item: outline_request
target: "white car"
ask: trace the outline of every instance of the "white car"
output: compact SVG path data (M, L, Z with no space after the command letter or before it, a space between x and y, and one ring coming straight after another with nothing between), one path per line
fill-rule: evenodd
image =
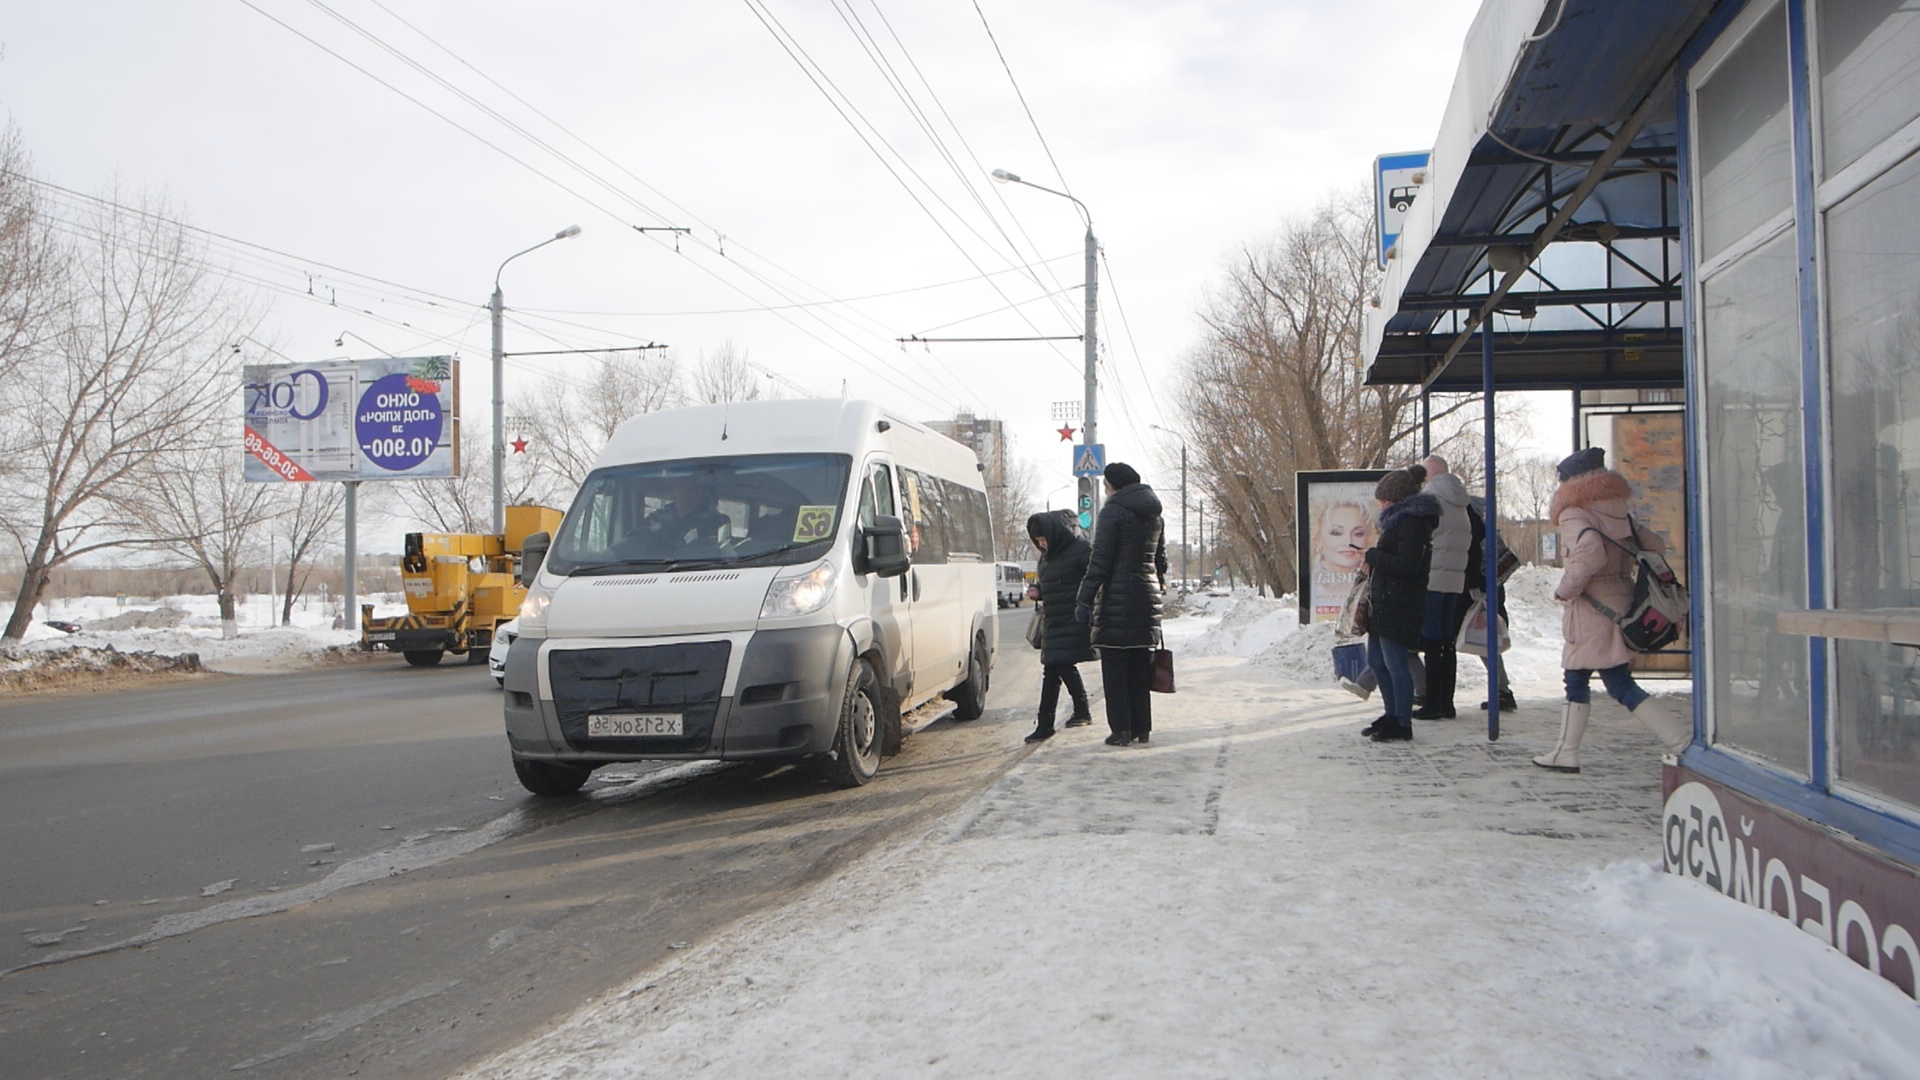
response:
M519 621L517 617L501 624L495 630L487 661L488 668L497 685L504 685L505 664L510 646L519 634Z

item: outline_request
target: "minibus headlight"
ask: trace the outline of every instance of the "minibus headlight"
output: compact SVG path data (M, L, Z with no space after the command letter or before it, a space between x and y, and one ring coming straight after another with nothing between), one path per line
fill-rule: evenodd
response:
M544 635L547 612L553 596L553 590L541 584L537 581L529 587L518 614L521 635L538 637Z
M822 609L832 598L837 581L837 575L833 563L824 560L816 564L776 578L770 585L762 607L761 618L776 618L806 615Z

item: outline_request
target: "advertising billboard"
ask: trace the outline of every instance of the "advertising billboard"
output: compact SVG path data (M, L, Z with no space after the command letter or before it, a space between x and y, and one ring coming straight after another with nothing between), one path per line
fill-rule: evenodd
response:
M457 361L445 356L326 362L301 365L250 365L244 368L246 479L253 482L298 482L441 478L459 475Z
M1300 578L1298 606L1300 623L1338 620L1343 603L1352 589L1357 571L1364 565L1364 553L1378 540L1378 505L1372 494L1375 486L1388 470L1332 470L1296 472L1296 514L1308 527L1298 531Z

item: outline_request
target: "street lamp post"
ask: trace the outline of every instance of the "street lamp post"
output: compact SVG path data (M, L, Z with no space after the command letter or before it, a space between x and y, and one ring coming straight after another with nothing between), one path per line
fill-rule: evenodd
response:
M493 532L504 533L504 463L505 459L503 369L504 356L503 341L503 298L499 279L506 265L514 259L555 241L578 235L582 231L578 225L570 225L549 238L510 256L502 262L497 270L489 305L492 336L492 377L493 385L492 408L492 489Z
M1068 199L1079 207L1086 219L1084 284L1085 304L1083 337L1084 351L1084 387L1083 446L1097 443L1097 336L1097 242L1091 226L1091 213L1082 201L1072 195L1023 180L1020 176L1003 169L994 169L991 174L996 181L1021 184ZM1098 483L1092 486L1093 510L1096 517L1102 500Z

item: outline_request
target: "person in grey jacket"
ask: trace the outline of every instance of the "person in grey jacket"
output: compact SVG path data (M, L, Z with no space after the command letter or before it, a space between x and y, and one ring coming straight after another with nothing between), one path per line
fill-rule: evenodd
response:
M1148 742L1152 728L1150 690L1152 655L1162 642L1160 627L1167 562L1160 499L1132 467L1115 461L1103 471L1108 498L1098 517L1088 569L1078 591L1075 617L1092 628L1091 642L1100 654L1106 712L1111 733L1104 742L1115 747Z
M1073 617L1077 594L1091 557L1091 546L1068 525L1067 511L1049 511L1031 515L1027 524L1028 535L1042 554L1037 567L1035 584L1027 590L1029 598L1040 602L1035 614L1043 623L1041 655L1043 678L1036 728L1024 741L1040 742L1054 735L1059 692L1064 684L1072 702L1072 713L1065 727L1091 725L1090 702L1076 664L1095 659L1088 625Z
M1444 457L1430 455L1413 468L1425 472L1424 493L1434 496L1440 506L1440 520L1433 533L1421 649L1427 674L1424 706L1413 714L1418 720L1450 719L1456 715L1453 698L1457 673L1456 637L1466 612L1467 571L1474 537L1469 512L1471 497Z

